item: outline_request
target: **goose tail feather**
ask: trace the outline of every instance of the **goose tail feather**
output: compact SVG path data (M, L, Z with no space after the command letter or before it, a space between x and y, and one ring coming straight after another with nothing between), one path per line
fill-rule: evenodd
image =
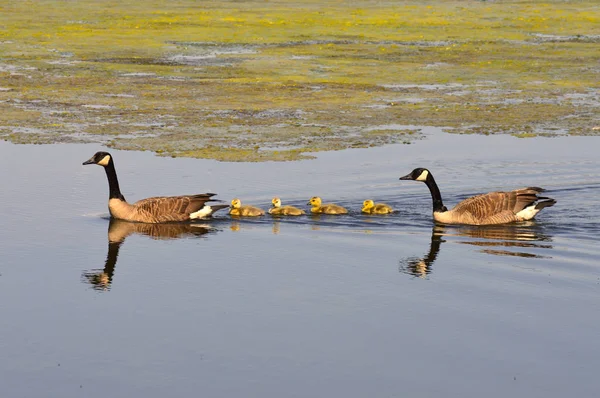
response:
M546 207L550 207L554 205L557 201L555 199L549 198L539 198L542 199L547 199L537 203L535 207L536 210L540 210Z

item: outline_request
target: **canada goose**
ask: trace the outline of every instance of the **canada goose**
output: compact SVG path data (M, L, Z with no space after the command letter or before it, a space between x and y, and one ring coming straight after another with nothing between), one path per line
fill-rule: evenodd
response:
M97 152L93 157L83 163L83 165L96 164L104 167L109 182L109 212L113 218L135 222L153 223L180 222L209 217L216 211L228 207L227 205L208 205L207 202L218 201L210 198L216 194L208 193L182 196L160 197L153 197L141 200L131 204L126 201L120 190L113 158L108 152Z
M380 203L376 203L372 200L364 200L362 210L361 208L362 213L373 214L387 214L394 213L392 207L386 204Z
M312 206L310 210L312 213L319 214L346 214L349 212L344 207L334 204L322 204L322 198L314 196L306 203Z
M264 215L264 211L262 209L249 205L242 206L240 199L236 199L231 200L231 204L229 214L235 216L244 216L251 217L260 216Z
M552 206L557 202L553 199L537 195L544 190L538 187L530 187L507 192L492 192L471 197L460 202L450 211L443 204L440 191L430 171L424 168L416 168L409 174L400 178L400 180L412 180L424 182L429 188L433 201L433 216L436 221L447 224L459 224L480 225L499 224L530 220L543 208Z
M281 199L275 196L272 200L272 207L268 210L269 214L276 215L285 215L296 216L306 214L305 211L300 209L293 206L285 205L287 206L281 206Z

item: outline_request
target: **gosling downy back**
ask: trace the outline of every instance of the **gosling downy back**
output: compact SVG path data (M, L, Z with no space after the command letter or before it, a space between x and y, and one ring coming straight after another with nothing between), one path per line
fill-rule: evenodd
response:
M82 165L96 164L103 167L106 173L109 185L109 212L113 218L134 222L153 223L181 222L210 217L215 211L229 207L226 205L211 205L207 202L220 202L211 198L216 195L212 193L163 197L153 197L141 200L132 204L127 202L120 189L112 155L106 152L98 152Z
M387 204L381 203L376 203L372 200L366 200L363 202L363 206L361 210L362 213L371 214L389 214L394 212L393 208Z
M436 221L447 224L458 224L481 225L500 224L530 220L534 218L543 208L553 206L557 200L539 195L544 189L537 187L529 187L506 192L492 192L471 197L460 202L450 211L444 206L439 189L430 171L424 168L416 168L409 174L400 178L402 180L409 180L422 181L429 187L433 202L433 216Z
M302 215L306 214L304 210L291 206L287 205L282 207L280 198L276 197L272 199L272 207L268 209L269 214L274 215L280 215L295 216Z
M238 216L251 217L262 216L265 214L263 210L259 208L250 205L246 205L242 206L240 199L235 198L231 202L230 211L229 209L229 214L233 216Z
M311 206L311 210L310 208L311 213L318 214L346 214L348 213L347 209L341 206L334 204L322 204L322 198L315 196L310 199L307 204Z

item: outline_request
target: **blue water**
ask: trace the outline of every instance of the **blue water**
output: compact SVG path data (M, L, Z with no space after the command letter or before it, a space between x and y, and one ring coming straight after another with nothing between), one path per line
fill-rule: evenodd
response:
M282 219L232 220L224 213L202 226L152 228L109 221L107 210L108 189L103 170L96 166L80 166L100 147L93 145L18 146L0 142L0 209L3 227L0 231L0 393L2 397L162 397L166 396L251 397L336 397L595 396L599 388L600 346L596 343L600 322L600 263L598 205L600 174L597 137L577 137L521 139L504 136L459 136L439 133L415 144L317 154L318 159L289 163L222 163L206 160L158 158L149 153L112 151L124 195L132 201L149 196L217 192L224 201L239 196L244 202L267 208L273 195L282 197L284 203L303 206L312 195L350 207L351 215ZM438 180L447 207L472 194L534 185L543 187L559 202L528 224L482 228L433 226L429 192L423 183L397 180L417 166L428 167ZM357 212L367 197L393 205L399 212L388 217L364 216Z

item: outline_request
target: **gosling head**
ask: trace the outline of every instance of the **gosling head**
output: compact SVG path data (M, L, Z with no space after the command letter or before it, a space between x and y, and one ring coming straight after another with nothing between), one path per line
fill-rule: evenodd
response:
M413 171L405 176L398 178L401 180L412 180L425 182L429 176L430 174L429 170L428 170L424 168L415 168Z
M280 198L276 197L275 196L272 200L272 206L273 208L277 208L281 207L281 202Z
M307 204L311 205L315 207L320 206L322 202L321 198L317 196L314 196L309 200Z
M99 151L87 161L83 162L83 165L96 164L104 167L108 166L112 159L110 154L106 152L100 151Z
M374 207L374 201L372 200L366 200L363 202L363 206L362 210L364 211L370 209Z
M231 203L230 207L234 209L240 208L241 206L241 200L236 198L232 200Z

